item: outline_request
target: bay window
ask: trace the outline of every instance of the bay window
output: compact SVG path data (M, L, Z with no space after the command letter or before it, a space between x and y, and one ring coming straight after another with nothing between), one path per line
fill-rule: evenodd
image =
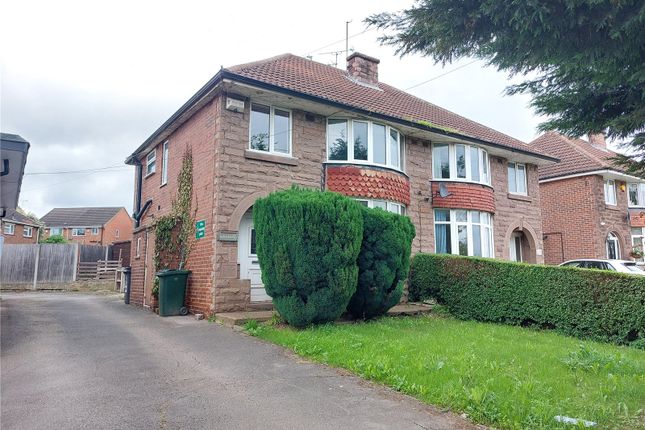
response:
M615 181L613 180L605 180L604 183L604 189L605 203L609 205L615 205L617 204L616 197L616 190Z
M405 206L399 203L388 201L383 200L363 199L356 199L359 203L370 208L378 208L401 215L405 215Z
M379 165L399 170L403 170L404 161L403 157L404 151L404 145L403 138L397 130L389 126L369 121L330 118L327 124L327 141L328 161L343 161Z
M526 165L517 163L509 162L508 165L508 193L527 195L527 184Z
M645 250L644 246L645 242L645 228L641 227L633 227L631 230L632 247L641 251ZM643 261L643 258L640 258L639 261Z
M490 213L485 212L457 209L434 209L435 239L435 253L442 253L469 256L494 257L492 230L492 217Z
M481 183L490 185L489 166L489 161L487 153L485 150L476 146L463 144L434 144L432 156L433 160L433 179L443 179Z
M291 112L287 110L277 108L270 106L253 103L251 106L249 147L251 150L267 152L282 155L291 155Z
M628 183L628 187L629 207L645 207L645 183Z

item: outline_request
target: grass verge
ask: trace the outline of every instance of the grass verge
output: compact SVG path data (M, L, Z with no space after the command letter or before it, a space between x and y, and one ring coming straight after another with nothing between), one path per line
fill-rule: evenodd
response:
M611 429L645 429L645 351L571 338L554 333L500 325L456 320L446 316L426 316L422 317L384 318L372 322L336 325L331 324L299 330L288 327L255 324L247 329L251 334L289 348L300 355L322 363L347 369L364 378L382 383L427 403L465 413L475 422L505 429L569 429L583 426L560 423L553 418L557 415L577 418L598 423L594 428Z

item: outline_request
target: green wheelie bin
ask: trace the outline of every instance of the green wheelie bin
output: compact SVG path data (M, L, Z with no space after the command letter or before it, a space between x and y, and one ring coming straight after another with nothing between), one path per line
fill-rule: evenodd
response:
M159 280L159 316L188 315L188 309L184 306L184 302L187 280L190 271L184 270L164 270L157 273Z

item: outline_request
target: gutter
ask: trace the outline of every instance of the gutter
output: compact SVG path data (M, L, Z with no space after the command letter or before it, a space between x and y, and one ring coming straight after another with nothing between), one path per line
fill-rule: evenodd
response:
M615 170L607 169L592 169L594 170L589 170L571 174L547 177L538 180L539 183L545 183L579 177L595 175L608 175L615 176L626 181L633 180L633 181L641 183L645 181L645 179L635 176L626 174Z
M148 138L125 160L126 164L134 165L136 156L150 144L167 128L199 100L203 98L225 80L228 80L282 94L295 97L345 110L351 111L369 117L449 137L460 139L468 142L501 149L553 162L560 162L558 158L496 143L453 132L417 121L404 119L371 111L317 96L300 92L239 75L223 68L201 88Z

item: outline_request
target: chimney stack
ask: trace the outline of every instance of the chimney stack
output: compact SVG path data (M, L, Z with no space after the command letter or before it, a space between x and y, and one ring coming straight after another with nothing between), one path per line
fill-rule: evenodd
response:
M356 52L347 57L347 70L350 76L360 81L374 85L378 83L378 65L381 60Z
M602 149L606 149L607 147L604 133L600 133L588 134L588 141L594 146Z

